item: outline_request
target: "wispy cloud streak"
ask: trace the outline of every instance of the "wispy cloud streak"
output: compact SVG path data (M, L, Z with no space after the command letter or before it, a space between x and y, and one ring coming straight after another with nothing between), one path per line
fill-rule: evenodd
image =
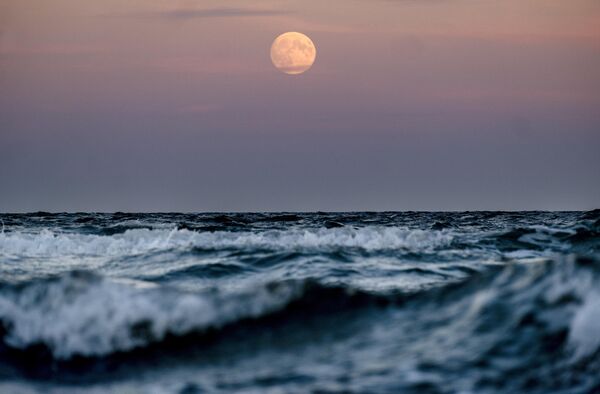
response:
M205 18L247 17L257 17L289 14L290 12L281 10L267 9L237 8L224 8L199 9L195 8L183 8L158 11L150 11L141 13L113 14L104 15L102 16L142 18L184 19Z

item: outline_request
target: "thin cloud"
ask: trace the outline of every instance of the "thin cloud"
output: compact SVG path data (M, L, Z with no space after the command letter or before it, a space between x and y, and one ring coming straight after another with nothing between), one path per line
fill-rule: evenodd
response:
M11 42L7 39L3 43L0 39L0 54L5 55L59 55L63 56L72 55L82 55L100 53L105 50L94 46L65 44L49 44L29 46L25 45L20 45L19 43Z
M106 16L113 16L141 18L183 19L210 18L243 17L255 17L279 15L289 14L290 12L286 11L269 9L235 8L216 8L208 9L186 8L175 9L160 11L150 11L141 13L119 14L103 15Z

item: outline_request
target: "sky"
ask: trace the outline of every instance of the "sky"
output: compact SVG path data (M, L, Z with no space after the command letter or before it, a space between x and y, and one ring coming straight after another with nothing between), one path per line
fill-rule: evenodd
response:
M583 210L600 208L600 0L259 0L255 1L191 0L0 0L0 212L45 211L208 211L491 210ZM308 72L291 77L272 66L269 53L272 40L285 31L298 31L310 36L318 51L315 63Z

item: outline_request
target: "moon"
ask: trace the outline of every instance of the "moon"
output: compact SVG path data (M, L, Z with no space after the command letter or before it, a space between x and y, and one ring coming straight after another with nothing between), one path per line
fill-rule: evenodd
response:
M287 32L278 36L272 43L270 54L273 65L279 70L289 75L296 75L301 74L311 68L316 58L316 48L310 37L298 32Z

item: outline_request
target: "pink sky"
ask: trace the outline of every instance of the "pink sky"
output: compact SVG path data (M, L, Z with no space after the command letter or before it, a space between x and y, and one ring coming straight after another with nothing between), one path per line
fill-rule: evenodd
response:
M500 0L204 1L157 1L0 0L0 181L11 190L0 206L0 210L59 209L205 210L426 209L588 208L600 201L600 186L590 185L600 163L594 151L600 148L600 2L596 0ZM269 62L271 40L284 31L300 31L310 36L317 47L317 63L306 73L295 78L279 73ZM184 168L188 181L177 181L170 177ZM76 191L65 198L61 191L67 186ZM119 194L117 188L134 183L131 189ZM47 191L48 199L38 199L41 190ZM100 183L89 185L86 174Z

